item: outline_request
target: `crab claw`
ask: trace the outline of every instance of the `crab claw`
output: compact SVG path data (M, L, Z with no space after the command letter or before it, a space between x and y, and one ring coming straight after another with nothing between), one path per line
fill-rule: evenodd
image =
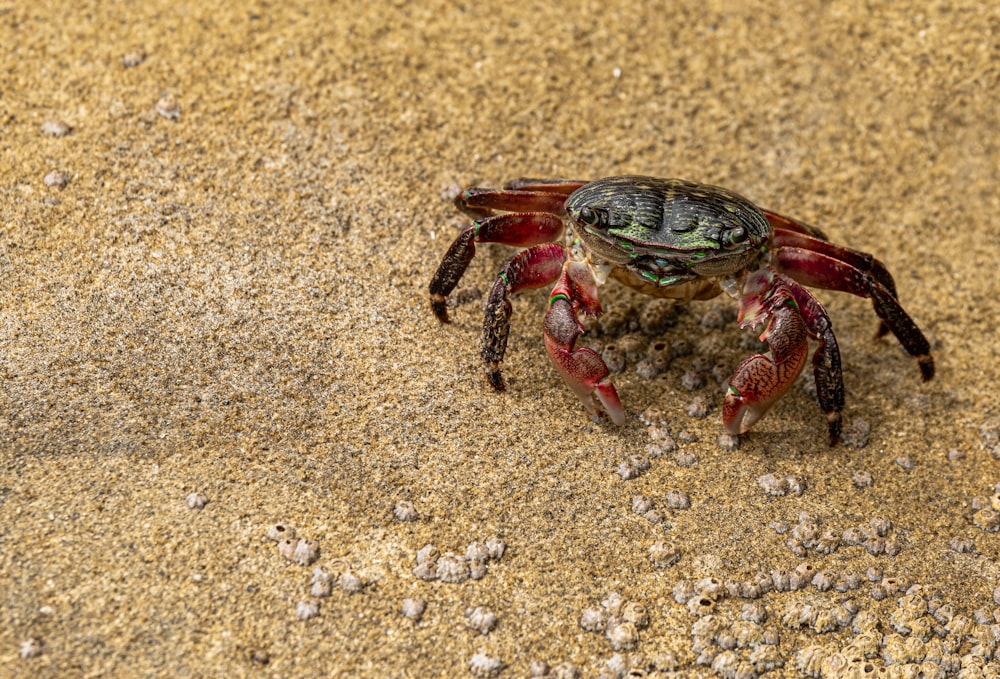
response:
M769 344L770 355L756 354L743 361L732 376L723 407L723 421L728 431L733 434L746 433L789 388L805 365L808 350L807 329L796 302L786 285L768 269L762 269L749 275L744 284L740 304L740 325L746 329L767 321L767 327L759 338Z
M592 349L585 347L575 347L576 340L584 332L577 315L580 311L595 315L601 311L596 292L596 285L587 265L577 262L567 262L556 286L550 295L549 308L544 321L544 334L546 347L553 362L565 381L579 398L587 410L596 418L606 415L617 425L623 425L626 420L624 410L616 390L609 377L609 370L601 357Z

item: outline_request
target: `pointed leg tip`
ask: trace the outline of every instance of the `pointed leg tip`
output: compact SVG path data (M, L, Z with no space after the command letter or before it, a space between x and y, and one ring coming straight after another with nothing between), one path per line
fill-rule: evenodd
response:
M918 357L918 363L923 381L926 382L932 380L935 374L935 364L932 356L928 355L923 355Z
M829 412L827 415L828 422L829 444L831 447L836 445L840 441L842 428L842 421L840 412Z
M437 295L431 294L431 307L434 314L441 323L449 323L450 319L448 314L445 297L441 295Z
M487 378L492 387L498 392L502 392L506 390L506 386L498 363L492 363L487 370Z

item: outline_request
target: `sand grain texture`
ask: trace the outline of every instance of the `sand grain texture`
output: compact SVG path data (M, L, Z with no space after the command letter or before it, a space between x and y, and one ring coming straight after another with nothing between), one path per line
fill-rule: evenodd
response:
M971 662L992 655L1000 551L990 498L1000 478L998 370L1000 9L986 2L808 2L780 9L769 3L243 3L239 2L35 3L0 1L0 674L6 676L465 676L476 653L502 660L505 676L526 676L534 660L610 676L630 662L657 677L675 669L724 674L741 663L774 677L826 671L803 650L816 645L824 657L857 641L852 625L818 623L845 605L873 616L884 638L870 664ZM733 453L719 448L721 392L709 368L731 371L750 350L733 323L712 327L733 308L721 299L688 308L656 341L688 340L694 352L654 378L641 378L632 361L615 378L630 417L623 428L591 422L549 363L540 337L545 294L519 296L505 366L509 390L498 396L485 383L478 357L481 296L510 250L481 246L449 326L440 326L428 309L426 283L464 220L446 199L454 185L498 184L516 176L597 177L625 173L676 176L731 187L762 205L823 227L834 240L877 254L895 274L901 298L933 343L939 376L927 385L892 338L872 341L875 319L866 301L821 292L841 340L851 435L868 424L867 445L827 447L822 414L797 386ZM883 573L843 593L814 587L712 603L720 629L701 639L699 610L673 596L678 581L748 580L805 563L834 575ZM423 545L463 555L469 542L499 536L508 548L481 579L455 584L419 580L413 572ZM577 624L613 592L647 609L637 646L617 660L610 640ZM624 481L616 470L654 441L638 415L658 407L683 456L669 450L636 479ZM316 564L338 575L347 564L364 587L348 594L338 578L315 618L296 619ZM809 538L813 525L837 536L875 520L896 555L848 544L823 554ZM319 561L308 567L287 562L265 534L278 521L320 544ZM750 600L767 612L757 631L778 635L772 670L759 641L723 648ZM769 495L758 477L804 479L802 494ZM466 610L481 606L498 616L488 635L467 628ZM606 309L644 308L645 300L608 285ZM677 565L656 569L648 551L660 541L681 550ZM968 632L944 630L944 604L973 622ZM631 510L634 496L646 495L663 520L655 523ZM900 621L920 598L926 636ZM427 601L419 623L400 614L405 597ZM398 521L393 508L412 500L418 520ZM666 493L687 492L690 509L670 509ZM685 413L697 396L713 408L703 419ZM693 369L707 382L693 393L682 385ZM28 639L41 640L39 656L19 657ZM586 339L603 345L621 338L598 330ZM199 511L186 503L196 491L209 500Z

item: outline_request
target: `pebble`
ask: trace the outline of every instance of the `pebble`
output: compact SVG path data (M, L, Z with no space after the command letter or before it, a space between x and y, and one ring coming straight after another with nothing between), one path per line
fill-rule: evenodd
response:
M19 652L19 657L22 659L31 659L37 657L42 654L43 649L43 645L40 639L32 637L21 642Z

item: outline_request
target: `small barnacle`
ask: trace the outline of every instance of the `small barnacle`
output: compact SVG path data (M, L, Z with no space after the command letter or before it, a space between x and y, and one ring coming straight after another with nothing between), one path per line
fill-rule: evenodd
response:
M298 541L294 548L291 560L298 565L303 566L308 566L315 562L319 556L319 546L314 540L303 539Z
M695 418L704 418L711 412L711 402L702 394L697 394L688 405L686 409L688 416Z
M156 112L164 118L171 120L176 120L179 118L181 109L179 103L174 95L169 93L164 93L158 100L155 107Z
M737 667L739 663L739 657L733 650L725 650L720 653L712 660L711 667L712 671L721 676L734 676Z
M674 542L658 541L652 545L649 551L650 558L654 566L658 568L664 568L672 566L680 560L681 556L681 552Z
M601 603L611 616L619 616L623 605L625 604L625 601L621 594L616 591L612 591Z
M624 650L631 650L638 644L639 638L639 634L635 624L628 622L622 622L618 624L613 624L609 623L605 634L611 643L613 649L617 651Z
M880 582L883 577L883 572L879 567L875 566L870 566L866 571L866 576L870 582Z
M790 587L790 577L788 572L783 569L777 569L772 571L771 576L774 590L779 592L788 591Z
M440 556L439 550L433 545L427 544L416 553L416 564L435 564Z
M824 633L834 631L838 626L838 620L832 609L824 609L822 610L817 610L813 619L810 625L815 632L820 633Z
M286 538L278 542L278 551L281 556L290 561L294 559L295 551L299 541L295 538Z
M187 496L186 500L187 506L191 509L195 509L199 510L204 508L208 504L209 500L207 496L199 492L193 492Z
M443 582L450 583L460 583L469 579L470 571L468 562L460 556L452 552L448 552L437 559L436 572L437 578Z
M348 566L344 572L340 576L339 580L341 589L346 592L351 593L356 593L362 591L366 584L363 578L358 575Z
M687 601L687 608L689 612L700 617L706 616L713 612L715 607L715 601L709 597L704 595L697 595Z
M765 627L763 634L763 643L770 645L778 645L780 641L780 630L776 627Z
M743 604L741 611L741 620L751 622L757 624L763 623L767 617L767 611L765 605L761 602L756 601Z
M793 527L792 532L793 536L801 540L805 546L810 548L814 546L820 535L820 527L818 523L807 516L806 520L800 517L799 522Z
M620 614L623 621L634 624L637 629L641 630L648 626L649 622L649 616L645 606L638 602L631 601L622 606Z
M824 570L816 573L811 580L811 585L821 592L825 592L831 588L836 580L834 574L829 571Z
M778 477L772 473L767 473L757 478L758 485L769 495L776 496L782 496L786 494L789 488L787 479Z
M310 596L317 598L325 598L331 596L333 576L319 565L313 571L311 582Z
M690 508L691 502L689 495L685 491L675 489L667 492L666 497L666 504L669 509L676 510L685 510Z
M418 598L404 598L401 607L401 614L405 617L415 622L419 622L423 615L426 609L426 600Z
M859 545L863 543L865 539L864 531L860 527L854 526L844 530L841 536L841 541L844 545L851 546Z
M859 470L852 473L852 477L851 478L852 482L856 488L867 488L873 486L873 477L870 472L863 470Z
M692 637L706 639L710 641L716 637L726 626L724 622L719 617L712 615L708 615L699 618L692 623L691 633Z
M873 536L866 539L863 544L864 548L873 556L877 556L885 553L886 539L878 536Z
M529 677L536 679L549 679L551 668L547 662L539 660L534 660L529 665Z
M971 538L959 537L953 537L949 542L949 548L958 553L975 553L976 550L974 542Z
M836 624L841 627L845 627L851 624L854 616L854 606L843 603L833 607L830 612Z
M477 541L473 541L468 546L465 553L465 558L470 561L487 561L490 557L489 550L484 543Z
M711 577L707 577L702 579L695 584L695 589L698 593L715 601L724 595L724 589L722 584L717 578Z
M677 306L672 300L664 299L654 299L645 305L639 314L639 325L642 332L647 335L656 336L662 333L676 322L678 310Z
M428 581L438 580L437 567L436 562L426 562L422 563L418 563L414 568L413 571L414 576L421 580Z
M494 629L498 621L497 616L490 610L481 606L467 609L465 613L466 621L466 626L485 635Z
M718 634L715 640L718 646L723 650L732 650L736 648L737 644L736 638L730 630L724 630Z
M835 652L823 658L820 664L820 668L821 676L826 677L834 677L843 676L847 669L849 664L847 659L841 652Z
M489 555L490 560L498 561L502 558L507 548L506 543L498 537L491 537L485 542Z
M647 342L642 336L635 334L628 334L620 337L617 341L618 347L624 354L628 361L635 361L642 357L645 353L647 348Z
M926 599L918 593L908 593L899 599L898 604L899 609L906 611L914 618L925 615L928 611L928 604Z
M806 561L797 566L789 577L789 583L790 589L795 590L801 589L811 583L816 574L814 566Z
M622 480L631 480L638 477L650 469L650 462L648 457L643 457L633 456L628 459L620 463L616 470Z
M587 608L582 612L579 622L580 627L587 631L595 633L602 632L606 629L608 619L608 615L604 609L596 608Z
M643 514L643 518L644 518L651 523L656 524L662 523L664 520L663 514L658 510L652 509Z
M317 616L319 613L319 601L311 600L303 600L297 603L295 611L296 617L300 620L305 621Z
M786 545L794 556L803 557L807 556L808 552L804 543L800 539L793 537L789 537L786 541Z
M400 500L395 505L393 513L396 520L403 522L411 522L417 520L418 516L416 509L413 502L409 500Z
M731 626L731 632L736 644L739 648L743 648L760 645L763 639L763 632L760 626L755 621L745 620L735 621Z
M484 679L499 676L505 666L502 660L498 658L486 655L485 653L480 652L473 655L468 662L469 671L475 678Z
M796 665L799 671L811 677L820 677L822 671L821 666L828 653L822 646L816 645L811 645L799 650L796 654Z
M876 534L880 537L885 537L892 528L892 523L890 519L880 516L876 516L870 519L869 524Z
M876 615L866 609L858 612L854 618L852 627L853 631L859 634L866 633L879 632L880 623Z
M738 435L727 433L729 432L724 432L717 437L717 446L722 450L728 452L736 451L739 447L740 443L740 439Z
M652 510L653 506L652 500L647 496L639 494L633 497L631 503L632 511L636 514L643 515Z
M611 343L604 346L600 353L600 355L610 372L619 372L623 371L626 365L626 353L615 344ZM608 315L607 313L604 315L605 319Z
M481 580L485 575L488 569L487 563L485 561L477 560L469 560L469 577L473 580Z
M988 532L997 532L1000 528L1000 514L992 509L980 509L973 514L973 521L976 526L981 529Z
M755 581L745 581L740 583L740 588L739 597L747 599L756 599L763 595L763 591L760 585Z
M269 527L267 532L267 536L271 541L280 542L287 539L294 539L296 536L296 532L293 527L289 527L279 523L280 524L274 524Z
M840 537L836 532L831 529L826 529L821 535L817 541L814 548L818 553L825 554L832 554L840 546Z
M960 638L972 633L974 624L970 619L962 615L956 615L944 626L950 633L959 637Z
M858 634L854 636L848 650L844 649L849 658L856 656L867 659L877 657L880 653L882 639L880 634L875 631L871 631Z
M758 645L750 652L748 659L757 671L762 673L769 672L784 666L784 658L781 656L776 644L769 644L765 643Z
M742 596L743 592L743 583L731 578L728 578L723 581L723 585L726 595L733 598L738 598Z
M672 594L675 601L680 604L685 604L696 595L695 585L689 580L684 579L677 582L672 589Z

